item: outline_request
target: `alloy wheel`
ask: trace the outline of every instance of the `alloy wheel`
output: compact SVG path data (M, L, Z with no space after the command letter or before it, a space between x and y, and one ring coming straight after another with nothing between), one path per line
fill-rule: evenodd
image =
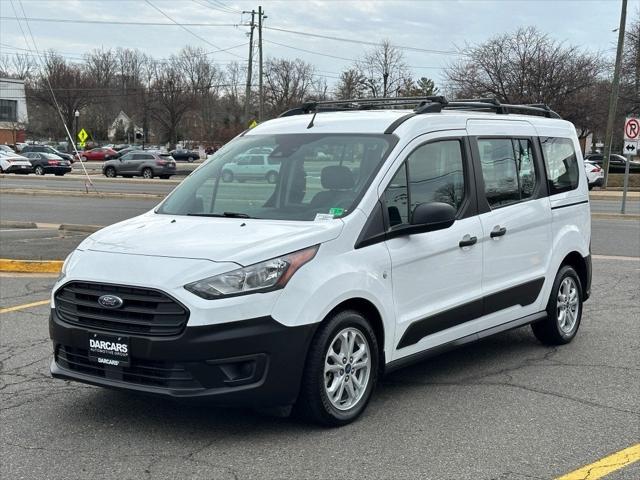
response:
M560 330L565 334L569 334L573 329L579 316L579 310L580 306L578 288L574 279L570 277L566 277L562 282L558 291L556 308L557 318Z

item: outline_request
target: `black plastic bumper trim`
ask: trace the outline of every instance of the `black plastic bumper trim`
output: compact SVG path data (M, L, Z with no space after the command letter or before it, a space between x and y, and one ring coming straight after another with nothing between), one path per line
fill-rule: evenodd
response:
M216 325L186 327L181 334L171 337L158 337L139 335L129 335L132 368L144 368L145 363L162 362L174 362L183 368L202 388L177 388L144 384L118 379L127 377L126 367L118 376L118 367L109 375L94 375L91 370L76 371L52 361L51 371L52 377L74 380L99 386L159 395L172 398L189 398L206 400L210 404L230 406L250 406L265 407L289 405L294 404L298 394L307 351L317 325L286 327L269 316ZM55 310L51 310L49 326L50 334L55 350L63 347L86 349L91 330L66 323L57 316Z

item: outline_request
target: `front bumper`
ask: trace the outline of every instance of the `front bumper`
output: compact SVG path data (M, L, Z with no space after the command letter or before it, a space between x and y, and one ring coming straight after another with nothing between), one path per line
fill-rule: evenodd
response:
M590 182L590 185L599 187L603 185L604 183L604 177L599 177Z
M110 333L90 330L64 323L52 308L50 317L49 328L54 350L54 359L51 365L52 377L107 387L177 398L203 399L214 405L270 407L294 404L297 397L308 347L316 326L285 327L268 316L232 323L185 328L181 334L171 337L131 335L129 341L131 363L129 367L114 367L91 362L87 355L88 340L92 333Z

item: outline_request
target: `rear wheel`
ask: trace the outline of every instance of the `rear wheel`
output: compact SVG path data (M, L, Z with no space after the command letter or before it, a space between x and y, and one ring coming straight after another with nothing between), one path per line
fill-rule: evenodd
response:
M278 176L276 172L272 171L268 173L266 177L267 182L271 184L275 184L277 181Z
M533 333L542 343L552 345L559 345L571 342L575 336L580 326L582 311L582 287L579 277L573 267L565 264L559 271L554 282L547 308L547 318L542 321L532 324Z
M322 325L316 334L309 350L299 398L296 407L297 411L312 421L328 426L340 426L352 422L363 412L371 396L377 382L379 353L375 333L364 317L357 311L347 310L335 314Z
M34 173L37 175L41 176L45 174L44 169L42 166L39 165L34 168Z
M192 158L191 156L187 158L187 161L190 163L194 161L195 160L193 156Z
M142 170L142 177L146 179L152 179L153 177L153 172L151 168L150 168L147 167Z
M111 178L115 178L116 176L116 171L114 167L107 167L105 170L105 176Z

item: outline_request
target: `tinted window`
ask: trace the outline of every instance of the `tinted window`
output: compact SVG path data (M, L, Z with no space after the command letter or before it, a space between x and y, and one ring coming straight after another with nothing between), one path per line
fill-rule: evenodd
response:
M17 100L8 100L2 99L0 102L0 121L7 122L17 122Z
M122 161L126 161L133 160L134 156L134 155L129 153L122 156L121 159Z
M540 138L546 167L550 194L555 194L576 189L579 182L579 168L576 154L572 139L547 137L548 138Z
M534 165L532 144L528 139L480 139L478 142L483 178L485 186L485 195L491 208L497 208L531 198L534 192L536 184L536 174Z
M460 142L456 140L449 140L430 143L420 147L412 153L407 160L409 169L409 188L412 212L419 203L445 202L458 209L462 202L464 194L464 181L462 155Z

